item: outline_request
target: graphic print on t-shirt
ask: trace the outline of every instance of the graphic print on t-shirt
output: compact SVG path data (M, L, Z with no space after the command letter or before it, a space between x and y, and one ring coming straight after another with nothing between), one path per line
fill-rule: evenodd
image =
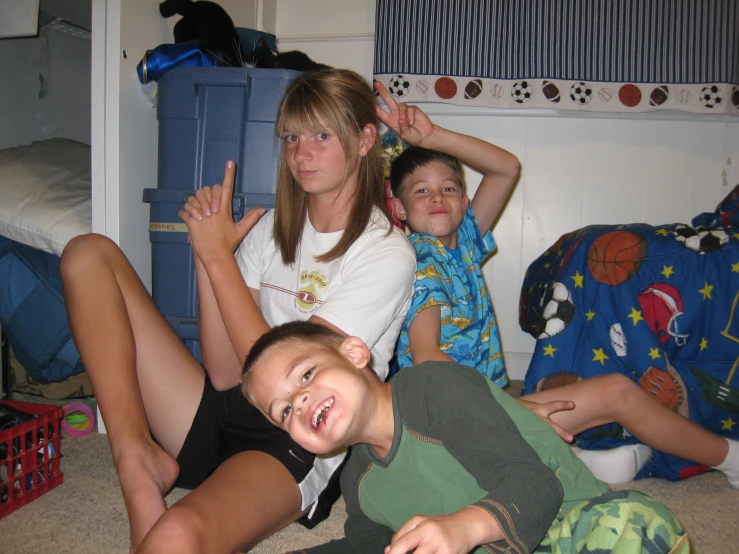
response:
M306 314L310 314L314 312L320 304L320 299L321 293L325 290L329 283L329 278L317 271L310 271L303 269L300 274L299 288L296 299L296 304L300 312Z

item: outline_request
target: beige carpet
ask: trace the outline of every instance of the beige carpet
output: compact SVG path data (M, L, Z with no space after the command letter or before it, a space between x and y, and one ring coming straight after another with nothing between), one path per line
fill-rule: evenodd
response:
M22 508L0 520L0 552L17 554L58 553L91 554L128 552L128 532L126 515L105 435L95 433L84 437L63 436L61 446L64 483ZM629 488L641 490L663 501L672 508L691 536L695 552L703 554L728 554L739 552L739 491L732 489L722 474L712 473L684 481L675 483L658 480L644 480L629 484ZM251 551L257 554L273 554L313 545L342 535L345 506L341 503L336 506L330 519L309 532L295 523ZM173 503L187 492L175 489L167 499Z

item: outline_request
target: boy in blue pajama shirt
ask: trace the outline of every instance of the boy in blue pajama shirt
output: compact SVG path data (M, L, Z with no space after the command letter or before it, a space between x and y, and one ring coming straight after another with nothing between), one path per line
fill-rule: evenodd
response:
M406 223L412 232L409 237L417 253L417 270L413 296L398 342L398 364L400 368L416 366L425 361L452 361L474 368L491 382L503 388L508 382L503 360L498 329L489 293L482 274L481 264L496 247L490 229L500 215L518 178L520 166L514 155L488 142L434 125L418 107L398 104L380 84L375 87L390 109L390 113L378 108L379 118L410 145L393 163L390 177L393 194L393 215ZM613 374L582 380L574 384L525 396L518 401L547 421L563 439L571 442L576 434L598 425L615 422L627 429L643 443L602 451L574 450L597 477L611 484L632 480L654 448L704 464L724 472L733 486L739 488L739 442L725 439L664 408L628 378ZM466 194L462 162L481 174L482 178L471 202Z

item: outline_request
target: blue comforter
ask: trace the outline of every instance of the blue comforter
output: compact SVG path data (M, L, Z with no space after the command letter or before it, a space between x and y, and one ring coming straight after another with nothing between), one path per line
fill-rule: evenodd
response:
M28 374L35 380L41 383L62 381L84 370L80 356L73 342L68 324L59 269L60 257L0 236L0 322L16 357Z
M596 375L618 372L631 378L662 404L718 434L739 440L739 235L739 185L719 205L716 212L700 214L689 224L674 224L655 226L642 224L591 226L566 234L530 265L523 283L520 302L520 326L537 339L534 355L525 380L525 393L546 389ZM651 476L677 480L701 473L709 468L656 451L637 477ZM637 441L625 430L616 424L596 428L578 436L579 446L589 449L610 448Z

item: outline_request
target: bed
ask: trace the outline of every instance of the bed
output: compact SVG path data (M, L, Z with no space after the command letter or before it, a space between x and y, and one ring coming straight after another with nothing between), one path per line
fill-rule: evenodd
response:
M599 374L620 373L633 379L659 402L712 431L731 438L739 438L739 218L739 185L711 212L697 215L689 224L649 225L641 224L589 226L564 235L529 266L520 292L520 327L537 339L534 354L525 378L525 393L543 390ZM655 477L678 480L707 471L707 467L656 451L636 478ZM579 446L588 449L606 449L637 441L616 424L596 428L578 436Z
M70 139L54 138L26 145L0 150L0 276L0 324L17 359L32 378L41 383L61 381L84 370L69 331L63 299L59 267L60 256L67 242L75 236L91 232L91 207L90 146Z

